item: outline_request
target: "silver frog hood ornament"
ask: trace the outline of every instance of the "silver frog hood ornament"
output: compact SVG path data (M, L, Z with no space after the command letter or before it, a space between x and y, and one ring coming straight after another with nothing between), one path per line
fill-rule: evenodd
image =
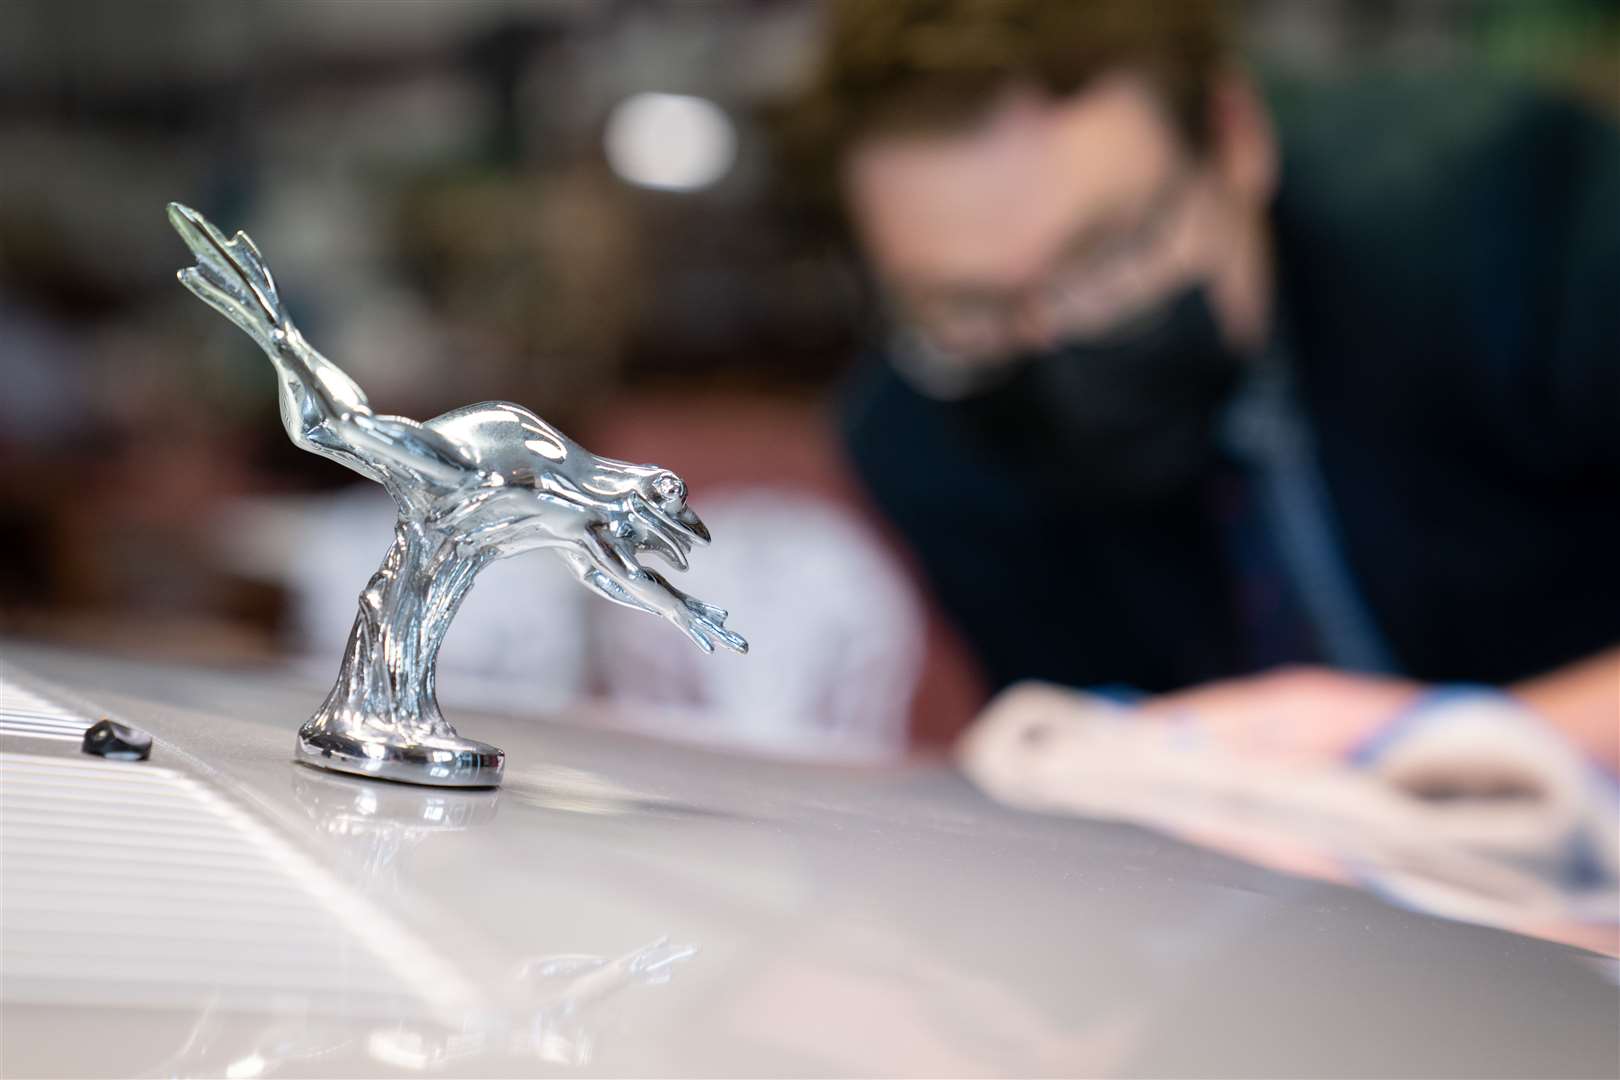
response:
M494 746L462 738L441 714L435 695L435 660L444 635L479 571L496 559L543 547L560 555L585 585L616 603L661 616L709 653L717 642L741 654L749 648L744 638L724 626L728 612L686 594L637 559L648 551L684 570L693 545L709 543L709 531L687 504L685 483L669 470L596 457L521 405L490 401L453 410L425 422L374 413L358 384L306 342L281 304L273 278L252 240L241 231L228 239L196 211L171 202L167 216L197 260L177 273L182 284L252 337L275 365L282 423L295 445L334 460L385 486L399 509L393 544L359 598L359 609L335 687L297 735L296 758L311 765L390 780L441 786L491 786L500 783L505 754Z

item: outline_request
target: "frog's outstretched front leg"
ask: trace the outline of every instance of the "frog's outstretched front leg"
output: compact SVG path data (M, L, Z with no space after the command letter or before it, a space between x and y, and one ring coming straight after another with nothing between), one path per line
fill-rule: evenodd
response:
M376 481L388 484L399 471L441 488L457 486L476 470L471 458L450 440L409 418L375 415L358 384L305 341L282 304L272 274L252 240L242 231L228 239L200 214L176 202L168 205L169 220L198 261L177 274L182 284L248 334L270 358L277 372L280 408L285 428L295 445L339 462Z
M657 613L680 629L705 652L712 652L715 640L737 653L746 653L749 647L746 639L725 627L724 622L728 615L726 610L707 603L681 591L656 571L643 568L640 576L620 583L644 606Z
M715 639L733 651L745 654L749 647L745 638L723 626L729 612L682 592L661 574L639 564L635 558L594 537L595 542L582 545L583 549L566 552L564 556L584 584L613 602L661 617L675 625L705 652L713 652Z
M593 559L576 552L566 552L563 556L583 584L605 598L617 604L650 614L659 614L656 610L639 599L623 586L617 578L600 569Z

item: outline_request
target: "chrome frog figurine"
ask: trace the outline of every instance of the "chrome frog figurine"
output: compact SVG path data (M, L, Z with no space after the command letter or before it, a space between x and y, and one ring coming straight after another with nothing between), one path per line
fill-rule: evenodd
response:
M435 660L444 635L479 571L493 560L541 548L557 552L586 586L617 603L663 617L709 653L717 642L739 653L748 651L744 638L725 627L727 612L681 591L638 559L649 552L684 570L692 547L711 538L689 505L682 478L658 466L630 464L593 455L527 409L509 402L486 402L453 410L425 422L374 413L357 383L305 341L281 303L274 280L253 240L240 231L229 239L193 209L171 202L168 218L196 258L196 264L178 271L179 282L258 342L275 368L283 424L295 445L338 462L385 487L399 508L394 542L359 598L359 609L334 689L297 735L296 759L316 766L399 781L442 786L491 786L500 783L505 754L494 746L462 738L440 712L435 693Z

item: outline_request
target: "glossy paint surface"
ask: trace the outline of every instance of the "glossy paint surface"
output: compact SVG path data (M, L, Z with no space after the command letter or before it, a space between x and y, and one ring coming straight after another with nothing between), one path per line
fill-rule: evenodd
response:
M437 790L325 773L290 761L287 733L307 709L312 687L265 676L165 668L0 643L7 676L84 712L140 726L157 738L151 761L127 767L168 769L266 830L265 844L294 853L332 912L305 932L331 964L393 965L396 994L296 986L258 1001L220 996L233 973L193 976L159 1005L78 990L24 1002L22 984L5 981L4 1075L1290 1075L1612 1075L1620 1052L1614 963L1570 948L1412 914L1358 892L1259 871L1127 826L1026 815L992 805L945 767L854 770L744 759L603 731L612 715L477 718L513 761L499 791ZM73 744L0 735L6 754L72 756ZM387 926L361 934L359 917Z

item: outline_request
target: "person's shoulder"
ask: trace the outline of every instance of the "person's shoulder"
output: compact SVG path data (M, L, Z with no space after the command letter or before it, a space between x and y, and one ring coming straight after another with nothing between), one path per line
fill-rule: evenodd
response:
M1530 219L1570 209L1569 200L1611 191L1620 170L1620 126L1569 96L1526 83L1479 75L1387 76L1309 83L1272 78L1267 84L1283 159L1284 197L1294 212L1330 228L1336 223L1376 231L1386 222L1393 233L1477 226L1469 217L1493 203Z
M1337 393L1346 379L1376 385L1378 405L1429 427L1437 405L1483 429L1479 436L1522 456L1532 444L1550 461L1587 460L1595 446L1612 446L1613 404L1620 399L1620 365L1613 364L1613 342L1620 339L1620 133L1611 121L1575 101L1536 88L1490 80L1450 78L1320 86L1273 94L1283 156L1283 187L1275 210L1280 256L1295 296L1328 325L1314 328L1328 382Z

